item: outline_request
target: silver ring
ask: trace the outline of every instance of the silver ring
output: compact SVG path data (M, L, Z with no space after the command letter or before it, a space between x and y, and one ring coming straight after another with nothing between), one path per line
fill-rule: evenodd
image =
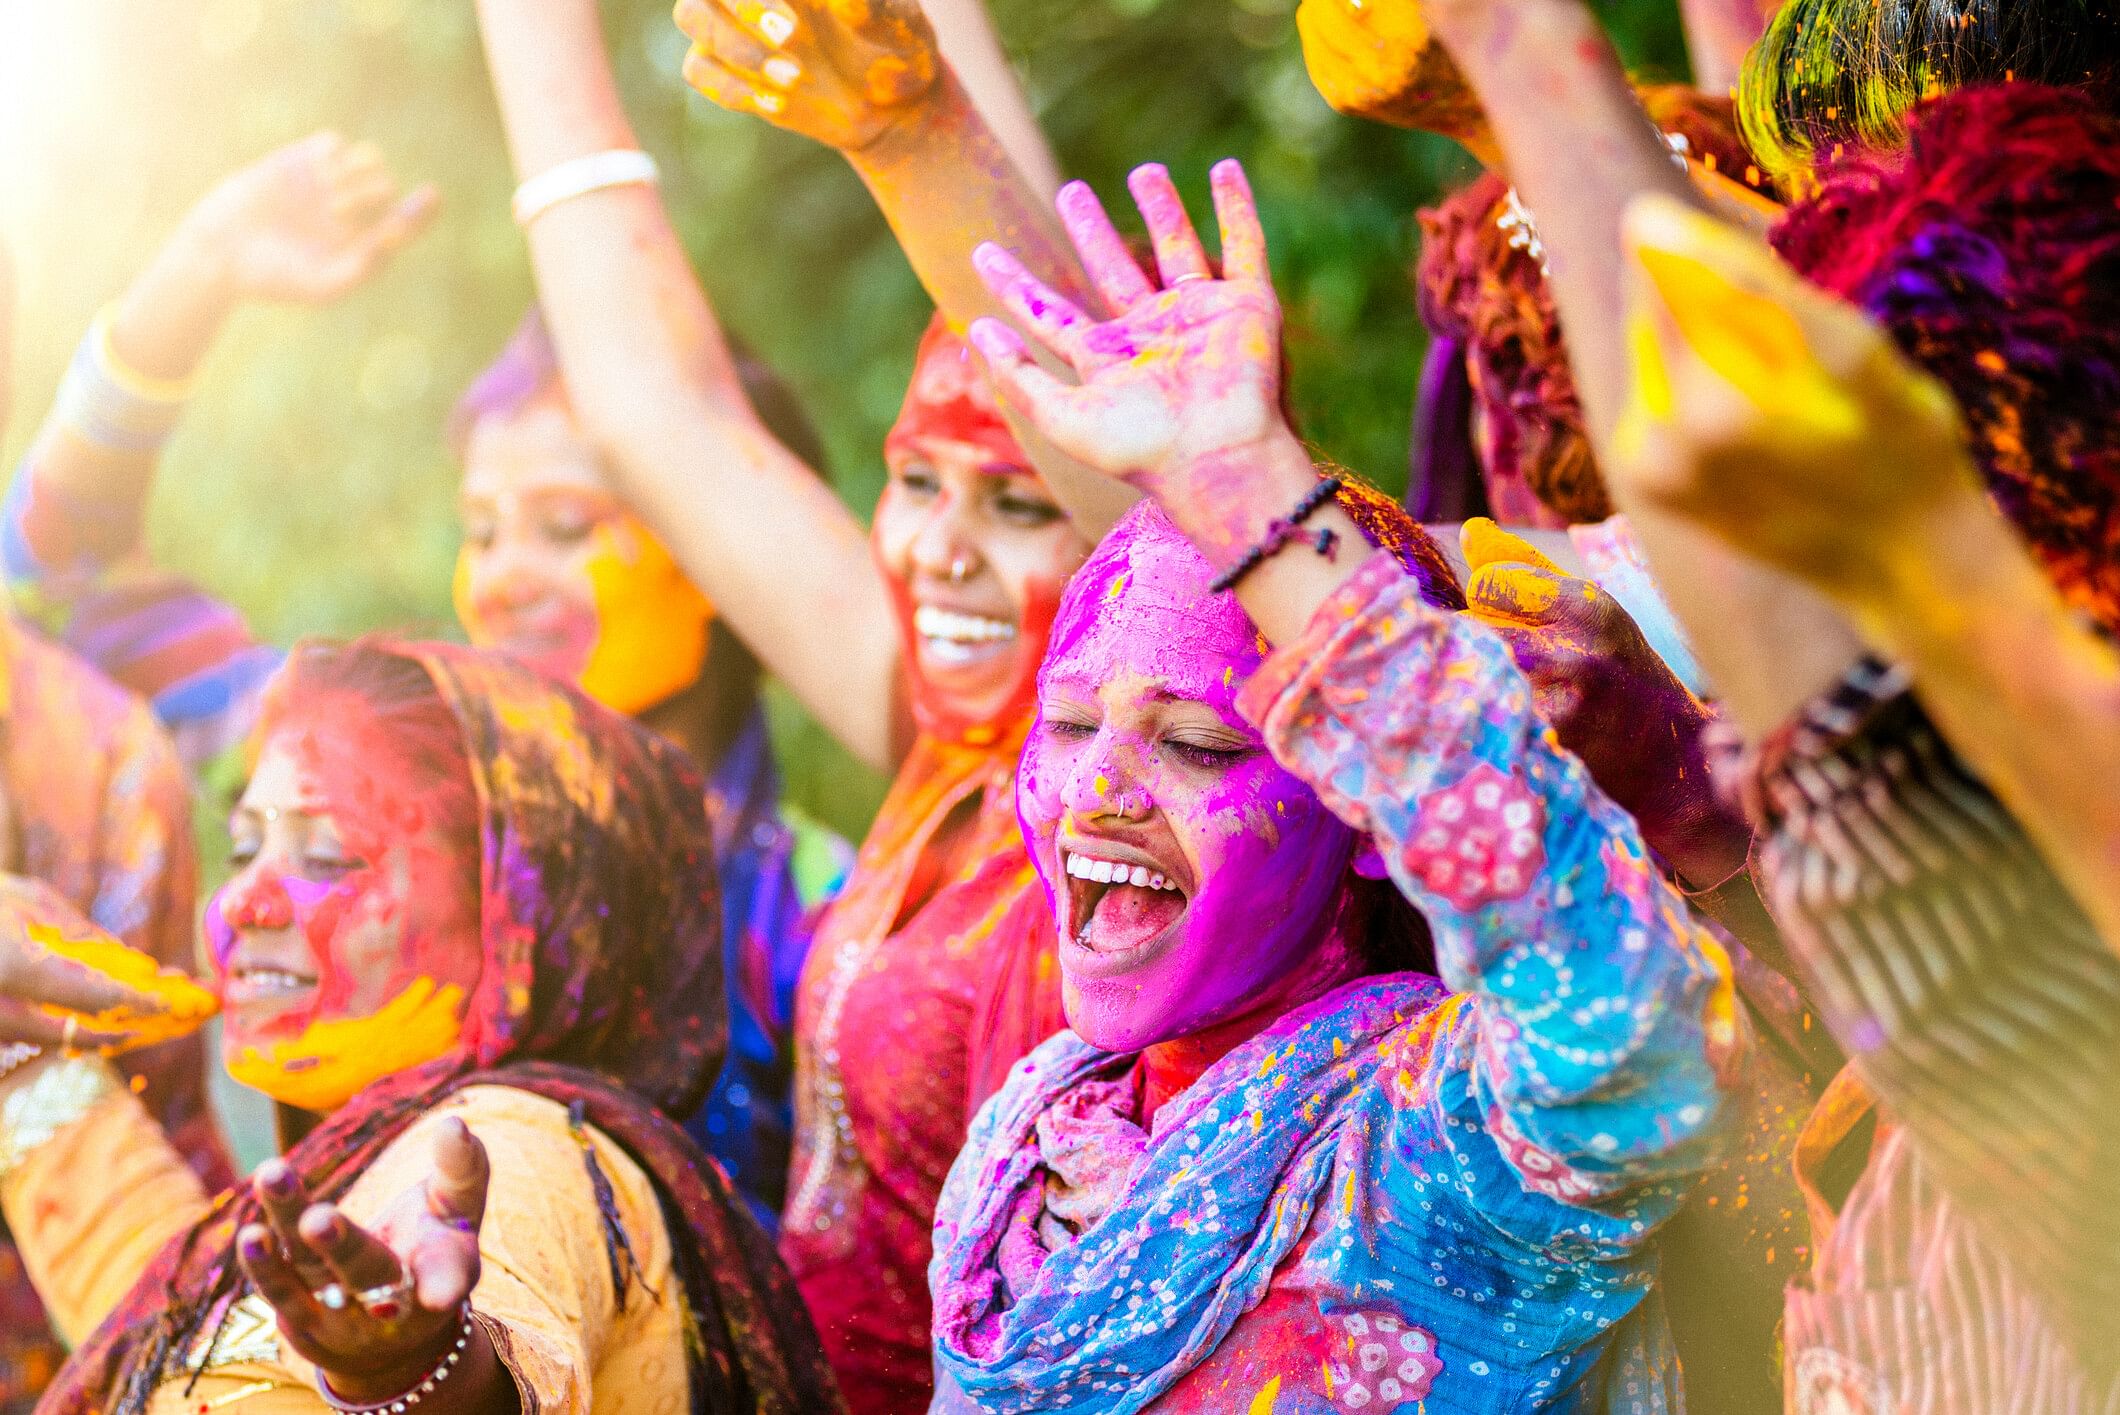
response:
M414 1291L414 1285L411 1275L401 1270L399 1278L392 1283L361 1290L353 1294L353 1299L369 1316L382 1321L394 1320L404 1315L410 1306Z
M967 562L964 557L960 556L953 559L950 566L949 577L952 583L964 581L967 574Z
M1201 272L1188 272L1172 279L1168 283L1167 288L1174 288L1185 283L1193 281L1208 280L1212 278L1209 274Z
M348 1298L345 1290L341 1284L332 1282L310 1294L318 1305L330 1311L341 1311L348 1305Z

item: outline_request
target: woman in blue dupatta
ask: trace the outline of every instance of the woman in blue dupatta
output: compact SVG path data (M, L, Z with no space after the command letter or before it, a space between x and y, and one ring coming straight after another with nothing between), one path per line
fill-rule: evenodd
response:
M1712 1154L1743 1052L1727 959L1653 867L1632 822L1551 739L1504 642L1459 612L1457 587L1418 528L1316 472L1279 413L1278 315L1243 174L1231 163L1215 171L1226 271L1215 277L1161 168L1134 174L1162 279L1151 285L1085 189L1062 192L1061 212L1115 320L1098 325L989 246L980 263L996 294L1083 379L1066 387L1033 365L1019 336L991 320L972 326L1006 396L1067 452L1151 491L1075 577L1056 622L1018 783L1023 825L1059 925L1068 1030L1040 1047L980 1114L938 1209L934 1265L939 1411L1375 1411L1660 1410L1676 1404L1676 1375L1655 1301L1652 1236ZM1410 901L1433 944L1405 928Z

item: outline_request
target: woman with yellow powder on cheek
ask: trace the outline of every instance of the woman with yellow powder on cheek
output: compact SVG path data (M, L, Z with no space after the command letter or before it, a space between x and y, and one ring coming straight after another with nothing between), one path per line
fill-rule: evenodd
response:
M268 694L257 767L234 816L238 872L208 909L230 1071L280 1101L288 1150L243 1189L209 1204L136 1102L94 1057L50 1058L20 1069L0 1103L1 1197L43 1296L78 1348L43 1407L54 1411L403 1408L427 1400L444 1409L831 1410L837 1400L811 1330L768 1244L722 1176L665 1118L695 1105L719 1065L719 932L703 786L687 760L661 740L522 669L462 649L372 642L298 648Z
M1030 908L1035 878L1017 826L1012 777L1053 606L1088 546L1009 431L963 342L939 323L922 340L902 410L883 450L890 475L869 532L745 406L716 321L652 187L603 179L626 171L635 142L605 62L601 21L592 0L526 6L498 1L478 7L489 63L523 193L573 192L532 214L527 231L541 299L575 408L624 494L738 634L844 744L897 779L806 964L798 1006L797 1140L780 1240L852 1406L877 1413L925 1410L932 1390L926 1270L935 1197L964 1138L973 1091L1060 1023L1049 917Z
M757 695L758 665L615 493L575 420L535 312L458 404L448 432L464 468L456 607L467 636L643 720L706 765L723 888L725 961L734 1013L728 1065L691 1125L694 1136L727 1166L762 1221L772 1224L783 1198L791 1128L793 989L809 944L804 915L833 889L852 854L841 840L779 805L779 781ZM184 383L238 303L336 301L363 284L430 214L431 190L403 197L375 150L324 134L275 153L226 179L195 207L161 253L85 342L54 413L9 491L0 546L18 590L72 644L155 705L211 788L239 784L236 756L280 651L254 640L234 611L149 565L140 538L159 449L183 410ZM755 360L739 359L739 378L778 436L816 456L816 438L788 391Z

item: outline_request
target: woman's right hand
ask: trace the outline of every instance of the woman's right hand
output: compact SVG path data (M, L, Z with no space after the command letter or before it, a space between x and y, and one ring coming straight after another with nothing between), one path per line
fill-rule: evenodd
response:
M31 939L30 925L56 927L66 938L94 936L101 932L45 883L19 876L0 876L0 1045L19 1044L87 1050L113 1047L124 1038L91 1031L44 1010L47 1006L85 1015L112 1013L155 1014L164 1010L161 1000L51 952Z
M775 124L844 152L863 149L912 115L944 69L934 32L917 0L679 0L673 17L693 44L682 69L685 80L706 98L732 111L762 115Z
M197 268L207 272L234 299L317 305L331 303L360 287L427 226L438 208L438 195L431 183L406 192L373 143L351 142L326 130L276 150L224 178L194 205L174 238Z

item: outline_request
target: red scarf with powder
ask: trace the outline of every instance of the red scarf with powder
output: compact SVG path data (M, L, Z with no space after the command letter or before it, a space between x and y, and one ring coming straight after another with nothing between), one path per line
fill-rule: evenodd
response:
M861 849L847 887L825 918L805 969L798 1001L797 1137L780 1243L851 1409L861 1415L926 1411L932 1392L928 1266L934 1205L968 1129L975 1082L985 1094L1029 1047L1062 1027L1051 913L1023 842L1015 811L1014 769L1027 723L1020 722L991 747L972 747L923 736L909 754Z

